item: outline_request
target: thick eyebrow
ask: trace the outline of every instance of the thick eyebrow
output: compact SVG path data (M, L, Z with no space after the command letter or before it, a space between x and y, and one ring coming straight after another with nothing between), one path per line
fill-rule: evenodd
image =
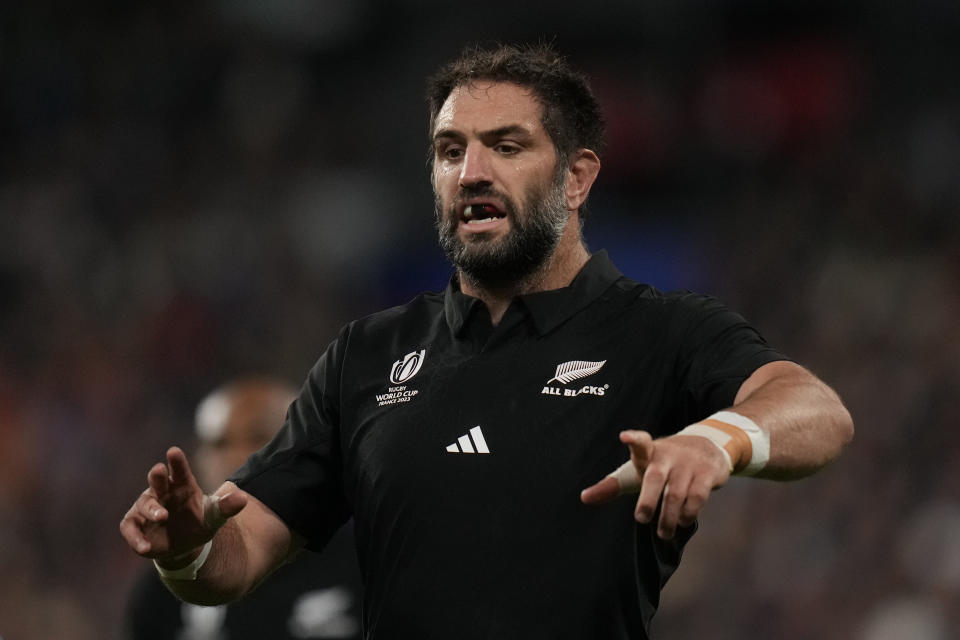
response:
M514 136L526 139L532 138L532 132L521 125L516 124L509 125L486 131L480 132L478 137L485 141L498 139L507 136ZM443 140L452 140L461 142L466 139L465 135L460 131L453 129L441 129L435 133L433 137L434 143Z
M484 140L493 139L497 139L509 136L524 138L529 138L533 135L527 128L520 125L509 125L492 130L480 133L480 138Z
M458 131L451 129L443 129L436 132L433 137L433 142L436 143L442 140L450 140L462 142L466 137Z

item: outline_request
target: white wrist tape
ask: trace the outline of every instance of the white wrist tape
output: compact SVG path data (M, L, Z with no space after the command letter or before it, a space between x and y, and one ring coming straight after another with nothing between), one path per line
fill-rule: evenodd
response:
M676 435L687 435L704 437L714 443L724 454L727 459L731 472L738 475L749 476L755 475L766 466L770 456L770 434L747 417L731 411L720 411L701 421L683 429Z
M212 539L203 546L200 553L191 563L184 567L172 570L163 568L154 559L154 564L159 574L164 578L178 580L196 580L199 570L204 564L208 557L212 547Z

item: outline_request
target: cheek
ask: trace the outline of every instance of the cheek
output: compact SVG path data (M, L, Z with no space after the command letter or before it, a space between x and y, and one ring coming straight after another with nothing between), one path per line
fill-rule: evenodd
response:
M435 164L431 174L431 178L435 189L440 190L458 189L461 172L460 164L442 162Z
M435 199L441 206L442 211L446 211L450 206L457 193L458 185L456 179L452 179L448 176L441 173L435 172L432 176L431 180Z
M444 181L449 174L450 173L448 169L445 169L441 166L434 165L434 167L431 173L431 181L435 189L444 182Z

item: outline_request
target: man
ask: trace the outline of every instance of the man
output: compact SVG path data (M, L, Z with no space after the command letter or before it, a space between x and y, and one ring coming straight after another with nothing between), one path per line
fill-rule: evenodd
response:
M351 639L360 637L360 580L348 528L344 528L331 542L322 555L307 554L277 571L270 581L235 605L203 607L179 601L164 587L153 567L135 585L127 606L125 636L133 640L233 640L271 638L310 639ZM232 382L212 392L198 406L195 424L198 446L195 456L199 485L206 491L213 491L254 452L262 447L275 435L296 392L288 383L269 378L247 377Z
M187 600L214 603L240 597L300 548L321 549L340 524L353 515L364 583L364 632L366 638L645 638L664 583L674 570L706 498L735 472L785 480L811 474L835 457L852 436L852 421L835 393L803 368L773 351L743 319L712 299L691 294L664 294L621 276L604 252L590 256L580 236L583 207L600 167L601 115L586 81L547 47L470 50L435 75L429 88L432 177L440 242L457 270L447 290L347 325L314 366L279 435L210 497L197 489L182 451L174 447L149 473L149 485L121 522L122 533L135 552L154 559L169 587ZM615 499L621 493L639 493L637 500Z

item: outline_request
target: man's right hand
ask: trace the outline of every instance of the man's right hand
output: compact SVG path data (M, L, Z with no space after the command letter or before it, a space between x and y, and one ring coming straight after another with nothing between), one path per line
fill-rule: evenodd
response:
M157 463L148 473L148 487L139 497L125 515L120 524L120 531L130 547L141 556L155 559L161 564L173 569L190 562L199 550L229 518L235 515L247 505L247 495L230 483L226 483L212 496L206 496L198 485L183 451L172 446L166 453L167 464Z

